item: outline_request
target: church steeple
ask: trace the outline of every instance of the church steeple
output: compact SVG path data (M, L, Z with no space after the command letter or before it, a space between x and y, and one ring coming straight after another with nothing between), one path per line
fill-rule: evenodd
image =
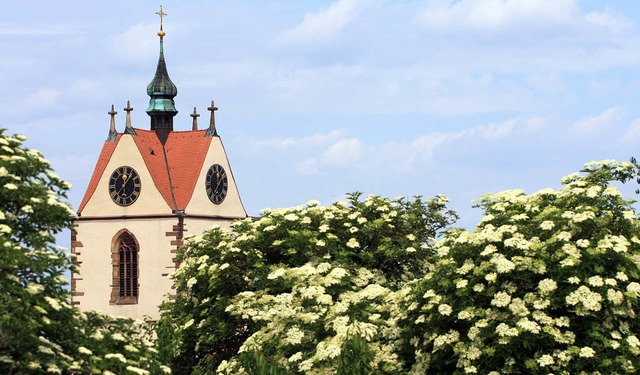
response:
M164 59L163 44L163 38L166 34L163 30L162 21L163 16L167 15L160 6L160 11L156 13L160 16L160 30L157 34L160 38L160 49L159 58L154 78L147 87L147 93L150 97L149 106L146 112L151 118L151 130L155 131L162 143L166 140L169 132L173 131L173 118L178 112L175 107L174 98L177 94L177 88L169 77Z
M125 315L133 318L158 320L160 316L158 308L168 294L176 294L169 273L179 266L174 253L184 244L184 234L199 235L213 225L230 229L233 221L247 218L223 143L216 130L214 101L208 109L211 113L209 123L198 127L198 111L193 109L191 130L174 131L173 122L177 112L174 103L177 90L168 75L164 57L162 17L166 15L160 6L160 51L155 75L146 89L150 98L147 112L150 117L151 130L132 126L132 104L129 100L121 111L126 116L119 125L121 132L116 129L116 107L112 104L108 113L110 120L108 140L103 144L87 189L72 223L71 251L78 259L78 266L71 275L72 304L83 311L100 310L110 315ZM176 119L176 130L180 127Z

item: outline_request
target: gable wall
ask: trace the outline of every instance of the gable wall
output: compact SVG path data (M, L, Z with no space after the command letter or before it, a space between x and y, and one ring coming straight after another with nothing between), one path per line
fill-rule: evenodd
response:
M112 216L135 215L169 214L172 212L171 208L156 188L152 178L132 138L133 136L125 133L120 139L103 173L98 182L97 188L86 204L82 212L82 217L91 216ZM141 192L136 202L129 206L125 207L119 206L113 202L108 192L108 182L111 175L116 168L126 165L130 166L136 170L140 176L141 180Z
M222 143L219 137L213 137L195 186L191 199L185 210L187 215L203 215L220 216L234 218L245 218L247 215L240 198L239 192L234 179L233 174ZM222 203L217 205L211 202L206 194L205 185L206 175L209 169L214 164L220 164L225 170L228 176L228 192L226 198Z

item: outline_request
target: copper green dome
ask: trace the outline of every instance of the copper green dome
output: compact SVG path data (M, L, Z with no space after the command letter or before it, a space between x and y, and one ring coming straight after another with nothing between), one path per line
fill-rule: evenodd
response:
M162 113L174 115L178 113L173 99L177 94L177 88L170 78L167 71L163 50L163 39L161 35L160 40L160 54L154 78L147 86L147 93L150 97L149 106L146 111L149 115Z

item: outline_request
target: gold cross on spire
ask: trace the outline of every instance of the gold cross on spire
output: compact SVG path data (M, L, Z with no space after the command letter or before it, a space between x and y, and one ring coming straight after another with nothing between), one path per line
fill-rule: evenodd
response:
M160 11L155 13L160 16L160 30L163 30L163 16L169 15L165 13L164 14L162 5L160 5Z

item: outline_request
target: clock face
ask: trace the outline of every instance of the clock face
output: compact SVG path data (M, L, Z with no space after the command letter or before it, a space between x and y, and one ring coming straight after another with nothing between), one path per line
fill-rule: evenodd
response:
M134 169L128 166L121 166L113 172L109 180L109 193L113 201L120 206L128 206L134 203L140 194L141 190L141 182L140 177Z
M209 169L206 176L205 185L207 195L211 201L215 204L219 204L223 202L227 194L228 184L228 177L225 170L222 166L218 164L213 164Z

